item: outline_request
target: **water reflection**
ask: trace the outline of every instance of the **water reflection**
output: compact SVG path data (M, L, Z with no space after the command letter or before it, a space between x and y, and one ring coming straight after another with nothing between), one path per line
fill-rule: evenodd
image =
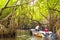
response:
M46 37L48 38L44 38L40 37L42 38L38 37L30 37L30 39L28 38L22 38L22 39L19 37L17 38L0 38L0 40L55 40L55 39L50 38Z
M32 37L31 40L44 40L46 38L38 37Z
M0 40L17 40L14 38L0 38Z

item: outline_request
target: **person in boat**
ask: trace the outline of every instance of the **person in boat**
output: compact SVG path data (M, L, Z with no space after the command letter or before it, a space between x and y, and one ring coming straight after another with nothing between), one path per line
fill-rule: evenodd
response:
M33 31L39 32L38 31L40 30L41 23L37 23L39 24L34 28L36 29L30 29L30 34L31 36Z
M41 26L37 25L35 28L35 31L39 31L39 27Z
M45 34L43 35L48 36L49 34L49 32L47 27L45 27L44 30Z
M45 27L44 30L45 33L48 33L48 28Z
M42 27L41 23L38 23L38 24L35 28L36 31L42 31L43 28Z
M36 31L37 33L39 31L39 27L41 26L38 25L34 28L36 29L30 29L30 34L32 37L32 32Z

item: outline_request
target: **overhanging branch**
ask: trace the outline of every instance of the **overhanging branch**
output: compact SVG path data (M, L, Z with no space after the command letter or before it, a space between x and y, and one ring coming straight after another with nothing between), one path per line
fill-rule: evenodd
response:
M57 0L56 4L52 7L55 8L59 1L60 0Z
M5 8L5 6L6 8L10 0L8 0L4 7L1 9L0 15L1 15L3 11Z
M34 2L32 1L28 2L23 4L11 6L7 6L10 0L8 0L8 1L4 7L4 8L1 9L0 16L2 14L3 10L7 8L11 8L24 5L25 4L29 4L30 2ZM16 4L18 2L17 0Z
M60 12L60 10L55 9L51 8L48 9L55 11Z
M46 16L45 16L41 13L40 13L44 18L48 20Z
M25 3L23 4L11 6L7 6L6 8L8 8L20 6L27 4L28 4L32 1Z
M4 7L5 8L8 4L10 0L8 0Z

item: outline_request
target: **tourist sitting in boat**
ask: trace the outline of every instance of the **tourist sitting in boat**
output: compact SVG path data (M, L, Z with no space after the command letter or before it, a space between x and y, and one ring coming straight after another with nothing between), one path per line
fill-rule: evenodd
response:
M41 23L38 23L38 24L35 28L36 31L41 31L42 30L42 26Z
M35 28L35 31L39 31L39 26L38 24Z

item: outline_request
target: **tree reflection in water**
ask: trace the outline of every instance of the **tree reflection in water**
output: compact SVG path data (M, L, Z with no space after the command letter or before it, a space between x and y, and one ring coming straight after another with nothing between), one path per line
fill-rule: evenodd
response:
M0 40L17 40L14 38L0 38Z

